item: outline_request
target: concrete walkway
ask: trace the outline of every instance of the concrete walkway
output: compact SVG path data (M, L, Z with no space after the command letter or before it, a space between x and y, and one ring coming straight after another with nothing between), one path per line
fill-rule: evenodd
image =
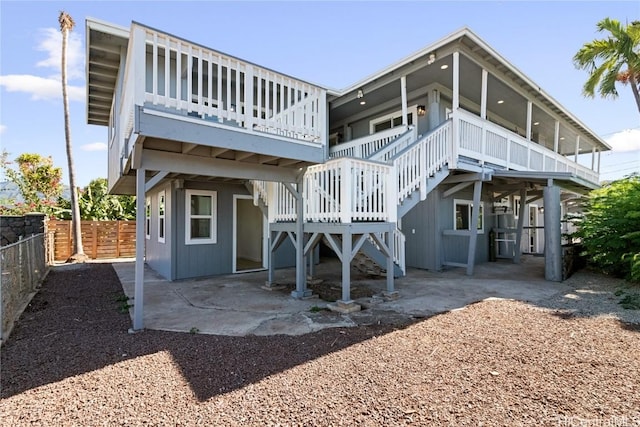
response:
M378 297L357 299L364 311L343 315L325 310L327 302L319 299L297 300L290 297L287 291L268 291L261 288L266 278L266 272L258 272L171 282L164 279L149 268L145 268L145 292L144 322L147 329L239 336L250 335L273 335L278 334L299 335L330 327L344 327L376 323L404 323L415 317L423 317L463 307L469 304L489 298L502 298L533 302L541 301L561 292L569 292L569 286L544 280L544 258L523 255L523 264L517 265L505 261L478 265L473 277L466 276L462 267L440 272L409 269L407 276L394 281L401 297L394 301L386 301ZM327 285L340 283L340 264L334 259L324 259L317 269L316 278L324 279ZM134 298L134 262L113 263L127 296ZM377 294L381 294L386 285L385 278L366 278L352 281L352 287L367 287ZM295 269L276 270L276 283L295 284Z

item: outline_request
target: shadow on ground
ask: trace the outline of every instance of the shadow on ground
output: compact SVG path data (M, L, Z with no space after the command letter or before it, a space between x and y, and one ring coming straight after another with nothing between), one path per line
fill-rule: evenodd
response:
M122 287L110 264L84 264L51 272L40 290L17 323L12 335L2 348L1 361L1 397L6 398L27 390L105 367L129 359L164 351L171 354L197 397L202 400L240 388L274 374L381 334L387 333L405 325L376 325L354 328L332 328L301 336L257 336L239 337L193 334L149 330L133 335L126 332L131 325L128 311L122 312Z

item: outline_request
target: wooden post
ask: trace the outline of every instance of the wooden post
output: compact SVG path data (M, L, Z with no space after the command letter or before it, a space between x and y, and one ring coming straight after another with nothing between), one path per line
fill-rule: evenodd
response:
M93 241L92 248L92 257L93 259L97 259L98 255L98 229L97 225L95 221L91 221L91 228Z
M478 219L480 212L482 182L482 180L474 181L473 205L472 208L472 217L470 223L470 232L467 263L467 275L473 275L475 260L476 247L477 243L478 225Z
M402 111L402 120L403 126L408 126L408 120L407 93L406 80L406 76L402 76L400 80L401 86L401 97L402 107L401 105ZM414 117L414 121L416 120Z
M545 280L558 282L562 281L562 270L561 225L560 188L554 184L553 180L549 178L547 186L543 189L544 207L544 231L545 243L544 247L545 261Z
M519 213L515 246L514 251L515 252L514 263L519 264L521 261L521 245L525 214L527 191L526 187L520 190Z
M481 110L480 115L482 119L486 119L487 103L487 91L488 73L486 69L482 69L481 88Z
M136 251L135 274L134 309L133 330L138 331L144 329L144 322L143 318L144 312L144 256L145 234L145 177L145 169L141 168L136 170Z
M73 221L69 221L68 224L68 244L67 253L65 257L65 260L69 258L72 255L73 241L72 222Z
M120 248L121 228L121 221L119 220L117 221L116 236L116 256L117 258L120 257Z

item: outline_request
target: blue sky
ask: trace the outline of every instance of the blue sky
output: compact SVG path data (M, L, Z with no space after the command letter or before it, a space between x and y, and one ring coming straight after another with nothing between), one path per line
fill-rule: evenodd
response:
M85 186L91 179L107 176L106 128L86 124L84 93L85 17L91 17L128 27L131 21L136 21L282 72L332 88L344 88L466 25L613 146L615 151L602 155L601 179L612 179L640 170L640 118L629 87L621 87L618 100L586 99L580 93L587 74L574 68L570 59L583 43L599 37L595 24L607 16L625 22L640 20L640 1L498 2L273 2L78 1L70 2L0 0L0 144L14 158L27 151L52 156L56 165L63 167L67 181L59 62L60 40L57 19L60 10L66 10L77 22L70 44L71 126L78 185Z

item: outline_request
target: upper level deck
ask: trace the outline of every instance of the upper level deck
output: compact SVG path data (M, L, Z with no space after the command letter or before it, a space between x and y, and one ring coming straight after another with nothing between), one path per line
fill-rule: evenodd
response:
M89 123L109 125L109 179L111 188L122 182L130 167L134 150L147 150L173 153L177 164L183 154L244 163L241 167L268 170L268 166L298 168L307 164L323 163L326 159L326 90L317 86L133 22L130 30L109 28L101 23L87 20L89 68L88 73Z

